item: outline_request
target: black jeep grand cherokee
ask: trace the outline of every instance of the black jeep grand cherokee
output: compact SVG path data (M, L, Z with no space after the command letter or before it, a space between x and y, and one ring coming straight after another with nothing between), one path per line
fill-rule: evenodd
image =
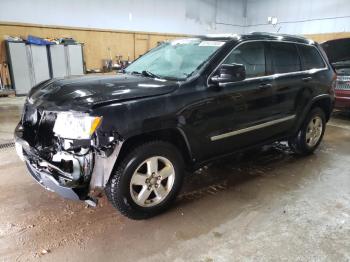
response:
M40 84L31 90L26 101L22 118L15 131L16 147L19 155L25 162L32 176L43 186L68 198L93 202L91 193L94 188L104 188L110 202L122 213L130 218L139 219L150 217L166 209L175 198L181 186L186 168L196 168L215 158L276 141L288 140L291 148L298 154L308 154L314 151L321 141L333 107L333 88L336 77L333 70L318 44L303 38L284 35L254 33L247 35L214 35L167 42L152 50L128 66L123 74L115 76L95 76L50 80Z

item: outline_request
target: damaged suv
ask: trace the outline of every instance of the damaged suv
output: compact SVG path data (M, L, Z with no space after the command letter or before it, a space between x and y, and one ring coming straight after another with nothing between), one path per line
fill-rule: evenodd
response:
M123 74L111 76L89 76L50 80L39 84L30 91L25 103L22 118L15 131L16 148L20 157L24 160L30 173L42 186L67 198L87 201L94 204L94 190L103 187L109 200L122 214L134 219L144 219L164 211L175 198L180 189L186 170L194 170L209 161L225 155L278 141L288 141L292 149L298 154L311 154L321 141L333 107L334 95L333 91L336 75L317 43L303 38L284 35L254 33L246 35L211 35L167 42L150 51L129 65Z

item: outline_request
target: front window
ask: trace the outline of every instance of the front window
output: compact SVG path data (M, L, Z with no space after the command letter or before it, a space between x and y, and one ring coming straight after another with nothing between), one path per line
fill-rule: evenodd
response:
M196 71L200 69L205 63L225 42L223 41L205 40L194 38L192 39L184 39L171 41L163 44L147 53L138 59L126 68L125 72L130 73L143 74L144 71L148 75L162 78L183 80L190 76Z
M265 76L265 59L264 42L249 42L235 48L225 60L222 64L241 64L245 66L246 74L246 78L251 78Z

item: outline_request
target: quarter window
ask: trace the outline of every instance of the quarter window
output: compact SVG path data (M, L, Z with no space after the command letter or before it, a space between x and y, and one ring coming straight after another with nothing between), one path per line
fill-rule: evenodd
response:
M260 42L251 42L243 44L232 51L230 55L225 59L224 64L241 64L245 66L246 70L246 77L248 78L264 76L265 74L265 60L264 43Z
M308 70L313 69L324 68L325 66L324 62L322 58L316 48L312 46L300 45L298 47L300 52L302 64L303 66L303 70Z
M274 73L283 73L296 72L301 71L301 65L298 52L296 47L295 44L285 43L281 42L283 43L271 43L271 51L272 61L274 69Z

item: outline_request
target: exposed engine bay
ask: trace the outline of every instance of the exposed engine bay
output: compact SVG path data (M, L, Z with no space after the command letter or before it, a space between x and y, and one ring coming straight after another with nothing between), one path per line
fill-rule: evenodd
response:
M116 135L101 139L95 134L88 139L72 139L62 138L54 132L54 126L57 119L58 112L43 111L26 102L21 121L17 127L15 132L16 146L18 153L27 164L34 178L47 189L59 193L57 188L44 182L47 178L58 187L67 189L71 191L69 194L62 194L66 197L83 200L87 199L90 190L97 187L104 187L108 181L109 176L112 170L121 145L121 139ZM71 195L73 191L77 196ZM66 126L67 130L72 127Z

